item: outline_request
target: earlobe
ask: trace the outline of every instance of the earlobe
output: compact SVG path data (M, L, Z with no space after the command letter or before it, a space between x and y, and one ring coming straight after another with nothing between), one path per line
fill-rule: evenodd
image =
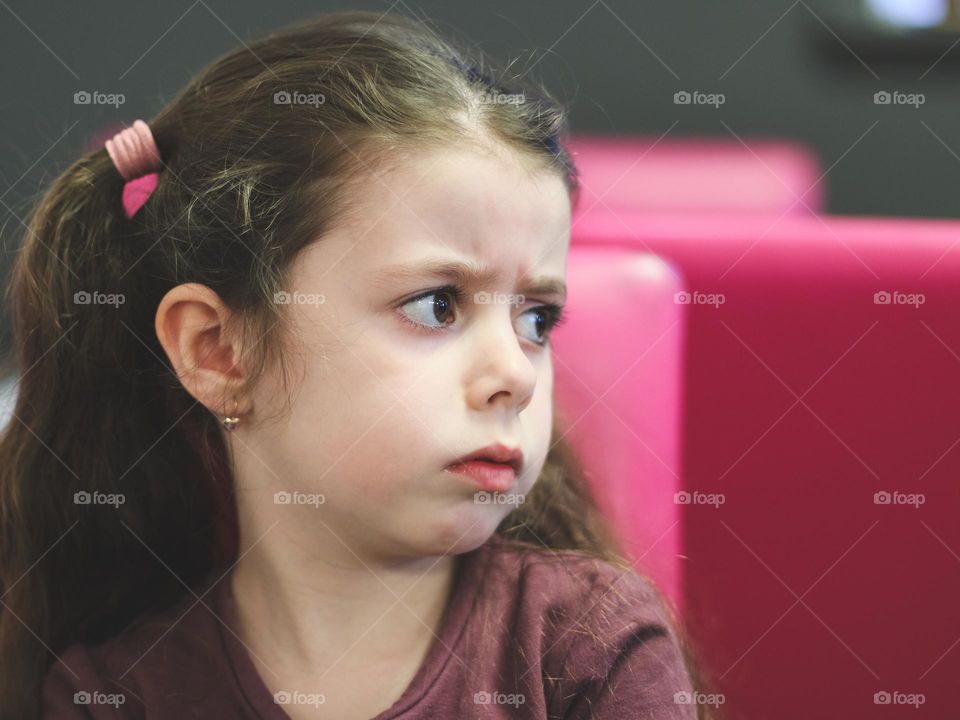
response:
M226 332L229 311L216 293L205 285L194 283L177 285L165 294L158 306L155 318L155 329L158 339L166 354L171 368L185 388L195 399L217 413L222 414L233 409L233 401L243 380L242 370L237 366L238 355L235 351L233 339ZM231 407L222 407L226 401Z

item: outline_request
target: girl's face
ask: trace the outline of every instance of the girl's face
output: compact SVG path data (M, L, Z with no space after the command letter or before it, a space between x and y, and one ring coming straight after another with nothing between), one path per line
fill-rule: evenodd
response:
M256 485L270 493L245 510L285 524L296 516L298 533L326 526L353 550L389 556L460 553L482 544L514 505L504 502L529 493L544 464L552 426L552 366L548 338L551 315L545 306L563 304L571 206L559 172L532 172L515 156L499 146L486 154L465 148L432 151L373 175L362 187L361 205L349 220L297 256L285 298L295 331L291 360L293 389L292 412L279 421L250 427L242 441L256 458L237 472L241 489ZM469 478L444 471L457 458L497 442L522 451L525 462L512 488L484 503ZM274 408L278 386L262 382L253 398L253 410ZM488 277L453 276L437 268L443 264L488 270Z

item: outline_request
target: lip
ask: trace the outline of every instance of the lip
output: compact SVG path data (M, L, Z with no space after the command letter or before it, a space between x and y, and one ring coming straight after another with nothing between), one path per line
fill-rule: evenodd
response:
M468 477L479 489L491 492L505 492L511 488L523 467L523 451L498 443L480 449L462 457L447 466L446 471Z
M512 487L516 479L516 473L513 467L509 465L481 460L472 460L464 463L460 463L449 466L445 471L466 477L479 490L497 493L505 493Z
M519 475L522 471L524 459L522 451L517 448L513 448L501 443L496 443L482 448L463 456L452 463L453 465L478 460L487 460L512 467L515 473Z

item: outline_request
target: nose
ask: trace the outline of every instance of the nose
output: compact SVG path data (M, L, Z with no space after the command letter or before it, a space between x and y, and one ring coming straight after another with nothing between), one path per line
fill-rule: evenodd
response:
M519 413L527 407L532 399L537 380L537 370L525 351L514 329L509 312L497 312L495 317L489 317L477 323L475 341L469 350L472 354L466 399L471 408L480 411L488 410L492 405L500 404Z

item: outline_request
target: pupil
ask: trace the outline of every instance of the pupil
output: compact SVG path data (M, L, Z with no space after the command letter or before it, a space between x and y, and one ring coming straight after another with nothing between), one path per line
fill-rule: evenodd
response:
M434 309L435 317L439 309L441 314L447 312L449 309L449 304L446 299L444 293L439 293L435 296ZM442 321L442 318L438 317L436 318Z

